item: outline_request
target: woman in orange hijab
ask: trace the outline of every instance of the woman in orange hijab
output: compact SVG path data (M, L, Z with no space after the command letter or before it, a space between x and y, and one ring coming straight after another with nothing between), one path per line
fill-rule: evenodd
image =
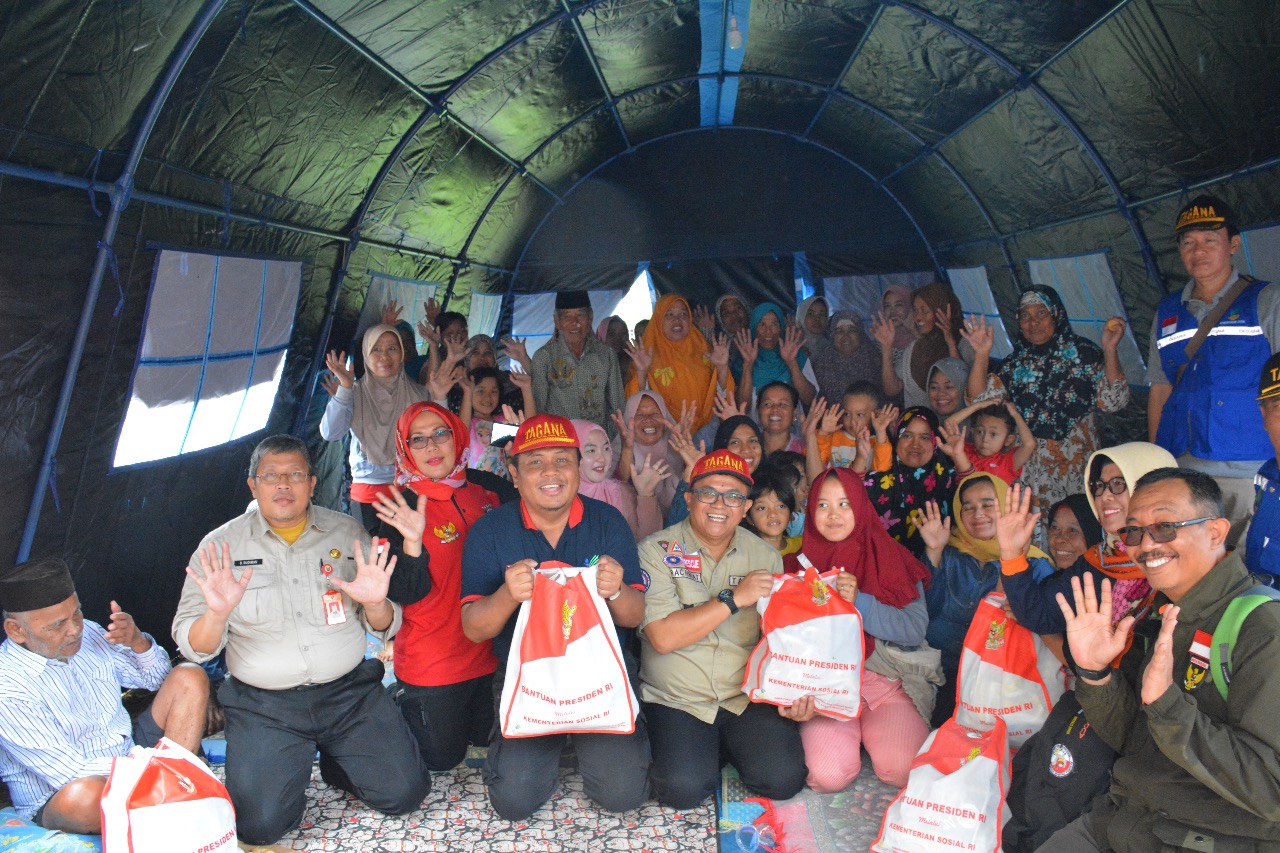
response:
M681 295L669 294L658 300L650 323L641 339L641 346L627 349L636 369L627 387L628 397L647 388L661 395L668 409L674 414L682 412L685 405L697 405L696 414L690 431L695 432L712 419L717 389L731 395L735 385L728 369L729 343L727 337L719 335L712 346L694 325L689 304Z

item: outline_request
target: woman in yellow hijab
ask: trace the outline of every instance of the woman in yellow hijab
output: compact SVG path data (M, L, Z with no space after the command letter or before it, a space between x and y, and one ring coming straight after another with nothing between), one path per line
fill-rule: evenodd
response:
M926 547L921 560L932 573L932 583L925 589L929 620L926 637L929 644L940 650L947 685L939 691L934 716L935 723L948 717L954 706L956 679L965 636L979 604L986 595L996 589L1001 577L1000 549L996 537L996 522L1006 505L1007 483L986 471L966 476L956 489L951 518L944 518L933 501L928 502L919 530ZM1056 571L1047 554L1032 545L1027 555L1031 575L1038 580Z
M669 293L657 301L652 318L641 339L641 345L629 351L636 370L627 387L628 397L646 388L659 394L672 414L678 418L686 405L698 406L690 432L695 432L712 419L717 388L731 397L735 385L728 369L729 347L727 338L719 335L713 348L694 324L689 303L681 296Z

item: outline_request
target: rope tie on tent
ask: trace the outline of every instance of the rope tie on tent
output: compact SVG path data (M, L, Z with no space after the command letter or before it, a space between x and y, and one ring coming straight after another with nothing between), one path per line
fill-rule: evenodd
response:
M98 148L89 166L89 182L87 189L91 208L98 218L102 218L102 213L97 206L95 186L97 182L98 171L104 149Z
M119 297L117 304L113 312L113 317L118 317L124 305L125 299L121 280L119 272L117 256L112 245L99 241L96 244L98 249L106 252L107 260L114 280L117 286Z
M222 235L224 246L229 245L232 197L232 187L229 179L223 178L223 202L224 206Z

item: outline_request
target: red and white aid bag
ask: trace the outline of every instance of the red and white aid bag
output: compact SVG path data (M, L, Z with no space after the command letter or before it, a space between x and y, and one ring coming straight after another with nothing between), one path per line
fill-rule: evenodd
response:
M837 571L820 576L812 565L806 565L803 575L776 575L771 594L759 601L762 638L749 658L742 689L753 701L788 707L803 696L813 694L816 711L836 719L853 719L860 714L860 689L864 659L863 622L854 604L843 600L833 588Z
M136 746L128 755L115 758L101 801L102 835L105 853L218 853L238 850L234 810L226 788L195 755L167 738L162 738L158 746L151 748Z
M533 598L521 604L509 653L499 710L503 737L514 738L573 732L632 734L639 706L628 677L614 625L605 601L596 592L597 566L579 568L564 566L545 567L535 571Z
M1010 778L1010 763L1005 724L998 717L990 730L966 729L952 718L928 736L912 765L906 785L887 809L878 837L870 849L875 853L999 853L1002 830L1010 815L1004 799Z
M994 717L1001 717L1007 726L1009 745L1016 751L1043 726L1052 708L1067 688L1067 675L1061 663L1038 636L1008 616L1003 610L1004 594L991 592L979 605L965 638L957 679L956 722L971 728L989 728Z

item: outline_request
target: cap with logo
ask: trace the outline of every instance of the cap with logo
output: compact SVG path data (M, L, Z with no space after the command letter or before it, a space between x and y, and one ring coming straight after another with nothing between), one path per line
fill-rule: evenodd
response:
M559 416L544 414L526 419L520 426L508 450L509 455L514 456L529 451L548 448L567 448L580 449L576 432L569 420Z
M1236 229L1236 220L1234 212L1225 202L1213 196L1203 194L1193 199L1179 211L1174 233L1179 236L1190 230L1217 230L1223 228Z
M704 477L717 474L729 475L737 478L750 487L753 483L747 464L743 458L727 450L719 450L703 456L695 465L691 475L690 482L691 486Z
M1260 401L1280 397L1280 353L1274 353L1266 362L1261 372L1257 400Z

